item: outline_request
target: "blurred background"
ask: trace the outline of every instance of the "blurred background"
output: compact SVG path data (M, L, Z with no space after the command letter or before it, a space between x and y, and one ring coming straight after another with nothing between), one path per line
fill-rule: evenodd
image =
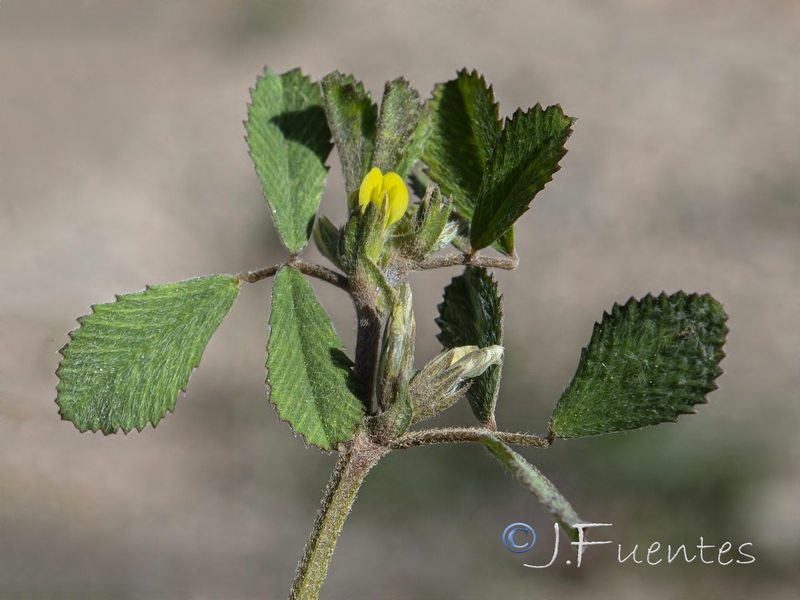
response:
M517 226L519 269L498 275L505 297L507 359L497 419L503 428L542 433L596 320L615 303L661 290L709 292L723 303L730 316L725 372L708 405L672 424L607 437L558 442L550 450L522 450L562 490L585 520L614 524L594 537L615 543L588 549L581 568L565 565L566 549L551 569L528 570L522 563L547 564L553 551L552 519L477 446L430 447L393 453L369 476L341 539L322 597L358 599L709 598L796 598L800 555L800 337L800 3L789 0L505 1L217 1L0 0L0 598L245 599L286 597L334 458L306 448L268 404L263 381L270 281L247 286L217 333L174 412L154 428L127 435L81 434L56 414L54 373L75 318L120 293L209 273L235 273L284 260L243 139L249 89L266 64L278 73L299 66L317 80L333 69L355 74L379 97L385 81L403 75L424 94L463 67L476 68L493 84L504 116L519 106L559 104L578 120L562 168ZM627 554L638 544L640 561L650 543L696 546L702 537L706 545L753 543L751 565L703 564L618 564L616 544ZM433 320L443 287L459 269L413 276L420 364L438 351ZM500 544L503 528L522 520L539 532L538 545L528 554L513 555ZM314 283L351 350L354 321L345 295ZM322 212L339 224L345 215L341 176L334 156ZM472 423L468 407L458 405L441 418L443 423Z

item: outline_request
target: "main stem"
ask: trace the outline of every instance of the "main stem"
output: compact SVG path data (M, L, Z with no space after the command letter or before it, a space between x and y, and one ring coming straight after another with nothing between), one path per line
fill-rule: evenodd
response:
M372 306L356 304L357 320L357 334L355 354L355 373L361 383L367 415L375 415L378 411L377 400L374 393L374 380L381 340L381 317Z
M368 472L389 449L372 443L365 432L358 432L343 453L341 453L332 474L312 531L297 569L289 600L317 600L322 585L325 579L342 528L356 498L358 492Z

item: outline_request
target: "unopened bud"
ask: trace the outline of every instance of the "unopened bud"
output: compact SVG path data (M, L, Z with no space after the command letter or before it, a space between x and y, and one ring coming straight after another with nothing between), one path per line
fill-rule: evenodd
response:
M454 404L463 394L466 388L462 385L464 381L479 376L489 367L502 362L504 351L503 346L495 345L480 349L475 346L464 346L451 349L441 353L416 374L409 385L409 398L413 413L412 424L432 417Z
M380 357L376 374L375 390L380 409L385 412L395 401L402 387L408 384L413 367L415 336L415 324L410 287L406 282L400 289L385 326Z

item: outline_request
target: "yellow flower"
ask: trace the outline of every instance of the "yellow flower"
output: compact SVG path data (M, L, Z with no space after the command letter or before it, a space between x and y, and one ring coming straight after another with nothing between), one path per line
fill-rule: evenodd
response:
M402 178L397 173L388 172L384 175L379 168L373 168L365 177L360 187L359 194L359 205L363 213L368 203L373 202L380 210L385 198L388 202L386 227L400 220L405 213L408 206L409 198L408 190Z

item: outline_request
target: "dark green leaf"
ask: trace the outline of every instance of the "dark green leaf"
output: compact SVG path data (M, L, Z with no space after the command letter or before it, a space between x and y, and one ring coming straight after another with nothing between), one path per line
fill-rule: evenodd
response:
M279 75L266 68L264 76L258 79L255 89L251 91L252 103L248 108L247 140L265 198L269 204L280 238L290 252L297 253L306 245L311 234L315 216L324 190L324 182L328 169L325 164L332 148L331 133L328 128L318 83L313 82L297 69Z
M535 497L555 518L574 541L578 540L578 532L574 526L583 522L568 501L544 475L530 463L500 440L492 435L486 434L482 436L483 442L492 454L511 472L521 485Z
M362 181L369 170L374 152L378 109L361 82L356 82L352 76L345 76L335 70L323 78L322 85L325 108L329 126L334 138L341 161L350 211L358 205L358 191Z
M551 106L545 110L538 105L526 112L518 109L512 118L506 120L502 133L497 141L486 169L472 219L471 240L474 249L484 248L505 234L521 215L526 212L532 199L551 180L554 173L560 168L558 163L566 153L564 145L571 133L573 120L565 115L559 106Z
M351 438L362 416L362 404L355 392L356 384L351 362L343 351L341 342L333 329L330 319L301 273L289 267L284 267L277 273L273 289L267 364L270 401L275 405L281 419L287 421L296 432L304 436L306 442L325 450L335 449L338 444Z
M408 82L401 77L386 84L380 110L374 154L371 165L378 168L384 173L395 172L405 179L414 163L420 156L422 148L420 143L414 143L414 137L418 130L421 112L421 105L418 92L409 86ZM420 130L418 136L424 135L424 131Z
M695 412L694 405L706 402L706 395L716 388L715 380L722 372L719 364L724 356L723 346L727 332L726 315L721 305L710 296L679 292L673 295L647 296L639 301L631 299L623 306L617 305L595 325L589 345L583 349L577 372L556 407L549 426L553 433L564 438L587 436L632 429L677 420L678 415Z
M501 133L501 124L493 90L475 70L471 74L462 69L456 79L437 85L429 105L428 137L423 158L428 167L428 175L438 184L445 195L452 196L456 206L464 217L471 219L479 194L486 165L496 141Z
M78 319L80 327L70 333L71 341L61 349L63 359L56 373L60 379L57 401L63 418L72 422L80 431L93 430L109 434L121 429L126 433L135 428L140 430L150 423L155 426L166 414L174 409L178 391L185 390L192 370L197 367L207 343L238 295L239 279L233 276L219 275L198 278L176 283L148 287L141 292L117 296L116 302L92 306L93 313Z
M439 316L436 320L441 332L436 336L446 349L472 345L480 348L502 344L502 302L497 285L493 277L484 268L468 266L462 275L454 278L444 291L444 301L438 305ZM474 378L466 394L474 414L480 422L494 429L494 413L499 391L501 369L500 365L492 365L479 377Z

